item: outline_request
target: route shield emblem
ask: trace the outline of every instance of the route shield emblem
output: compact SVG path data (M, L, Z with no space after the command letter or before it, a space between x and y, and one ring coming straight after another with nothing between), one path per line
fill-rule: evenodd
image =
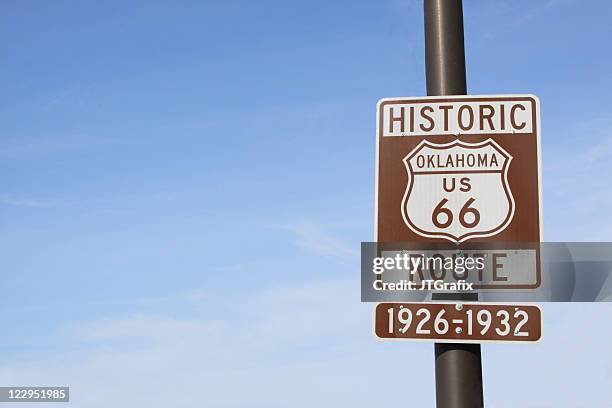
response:
M515 207L514 199L508 183L508 170L513 157L491 139L476 143L468 143L458 139L443 145L424 140L418 145L403 159L408 175L408 182L402 202L402 215L405 223L412 231L421 236L433 238L442 238L458 243L475 238L493 236L504 230L513 218Z

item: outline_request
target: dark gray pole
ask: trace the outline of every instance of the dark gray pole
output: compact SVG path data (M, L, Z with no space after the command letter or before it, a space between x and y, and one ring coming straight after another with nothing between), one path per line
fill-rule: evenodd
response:
M467 93L466 80L462 0L424 0L426 78L428 95L463 95ZM435 348L436 408L480 408L484 406L483 399L481 349L479 344L436 343ZM452 300L469 300L464 297L453 296Z
M466 81L462 0L424 0L425 29L425 50L427 95L463 95L467 93Z

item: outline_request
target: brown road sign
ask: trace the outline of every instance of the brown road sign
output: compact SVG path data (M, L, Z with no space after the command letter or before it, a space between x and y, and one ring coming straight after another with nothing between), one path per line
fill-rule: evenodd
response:
M498 95L492 96L455 96L381 99L377 107L377 143L375 225L377 242L413 242L432 243L444 241L459 244L466 242L540 242L542 237L540 160L539 103L534 95Z
M541 326L542 314L540 308L534 305L475 303L379 303L375 309L375 334L378 338L388 340L432 340L437 342L468 343L499 342L537 342L541 337Z

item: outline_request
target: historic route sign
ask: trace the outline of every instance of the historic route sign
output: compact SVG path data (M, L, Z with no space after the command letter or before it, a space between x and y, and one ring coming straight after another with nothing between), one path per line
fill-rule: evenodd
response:
M520 242L531 243L541 241L541 199L539 113L539 101L534 95L503 95L499 96L454 96L382 99L377 105L377 143L375 223L377 242L414 242L433 243L443 241L458 244L466 242Z

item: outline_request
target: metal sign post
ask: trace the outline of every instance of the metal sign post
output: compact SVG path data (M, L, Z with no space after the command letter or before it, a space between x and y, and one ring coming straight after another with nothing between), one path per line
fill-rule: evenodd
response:
M425 51L427 94L431 96L442 95L463 95L467 94L464 45L462 0L424 0ZM436 403L438 408L469 408L483 407L481 348L479 344L435 343Z
M362 253L362 295L379 301L374 314L374 335L381 340L435 341L436 402L438 408L483 408L481 342L537 342L541 337L541 309L535 305L487 303L478 302L478 291L533 290L542 285L539 244L542 240L539 102L535 95L466 95L462 0L424 0L427 97L400 97L380 99L377 105L375 219L375 247ZM480 266L468 273L468 263ZM426 302L429 291L433 302Z

